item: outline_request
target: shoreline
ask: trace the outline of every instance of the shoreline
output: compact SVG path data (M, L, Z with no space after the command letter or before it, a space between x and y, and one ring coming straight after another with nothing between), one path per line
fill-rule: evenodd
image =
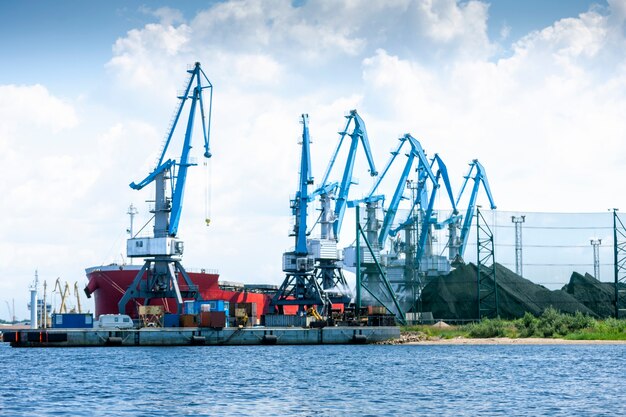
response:
M584 345L592 344L603 345L626 344L626 340L571 340L554 338L517 338L513 339L509 338L468 338L458 337L449 339L428 339L416 341L414 340L397 344L408 345Z

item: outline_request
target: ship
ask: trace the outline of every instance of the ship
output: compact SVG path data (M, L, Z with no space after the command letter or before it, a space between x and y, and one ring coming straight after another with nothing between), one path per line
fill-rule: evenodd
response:
M90 267L85 269L88 282L84 291L88 298L94 297L95 311L95 317L106 314L126 314L137 319L137 305L143 303L143 299L135 299L135 303L128 303L125 312L119 312L118 304L122 297L137 275L142 265L131 265L109 264L111 265ZM253 323L260 323L261 316L270 312L270 302L278 287L271 285L245 285L237 282L219 281L219 274L216 270L202 269L186 271L190 278L197 287L202 300L227 300L234 309L236 304L247 303L255 303L256 312ZM163 305L165 312L177 313L177 304L174 298L151 299L150 305ZM182 281L181 276L178 281Z

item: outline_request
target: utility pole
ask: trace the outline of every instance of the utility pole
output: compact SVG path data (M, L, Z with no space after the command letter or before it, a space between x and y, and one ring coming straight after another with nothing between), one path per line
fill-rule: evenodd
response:
M602 239L600 239L594 238L596 239L591 239L590 242L593 248L594 270L594 277L598 280L600 280L600 271L599 250L599 246L601 245Z
M516 275L523 276L522 248L522 225L525 221L525 215L517 217L518 216L512 216L511 219L515 226L515 259Z

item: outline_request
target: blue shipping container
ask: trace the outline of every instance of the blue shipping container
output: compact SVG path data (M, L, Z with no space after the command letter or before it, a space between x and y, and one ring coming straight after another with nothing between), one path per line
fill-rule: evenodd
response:
M183 302L183 313L186 314L192 314L194 315L198 313L197 309L196 308L196 301L192 300L188 300Z
M163 326L166 327L179 327L180 314L166 314L164 315Z
M93 328L93 315L89 313L54 313L52 316L52 328Z

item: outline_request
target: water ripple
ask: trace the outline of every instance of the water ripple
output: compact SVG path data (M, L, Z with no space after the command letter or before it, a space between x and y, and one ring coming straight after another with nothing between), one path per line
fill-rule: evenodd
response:
M50 349L14 349L0 343L0 414L12 416L50 415L93 416L148 416L171 415L214 416L406 416L411 415L484 416L606 416L619 414L624 398L621 383L625 370L625 345L520 346L292 346Z

